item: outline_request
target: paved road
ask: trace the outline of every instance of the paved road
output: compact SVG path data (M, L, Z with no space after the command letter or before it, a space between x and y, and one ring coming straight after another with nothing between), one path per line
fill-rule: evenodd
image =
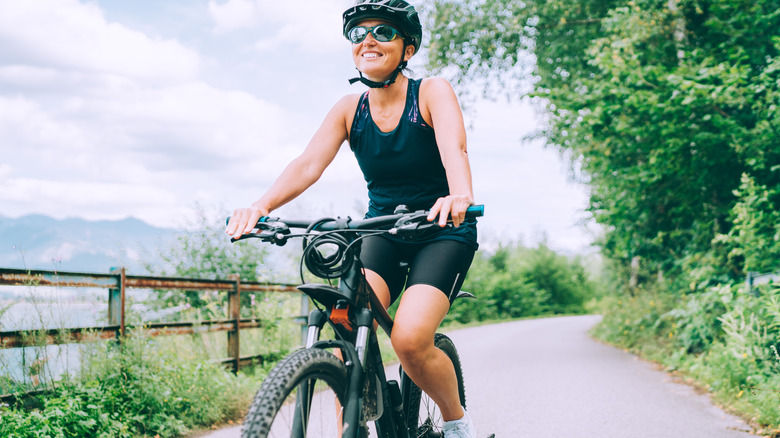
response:
M564 437L605 438L753 438L746 423L714 406L706 395L697 394L691 387L677 382L655 366L621 350L596 342L587 336L587 332L599 319L595 316L578 316L510 322L449 332L461 354L466 382L469 410L482 436L494 432L498 438L527 437L531 438ZM204 436L210 438L239 438L240 426L220 430Z

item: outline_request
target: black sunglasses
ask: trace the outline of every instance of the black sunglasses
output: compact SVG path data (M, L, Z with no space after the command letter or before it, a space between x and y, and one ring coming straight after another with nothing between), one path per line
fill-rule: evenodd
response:
M376 40L382 42L389 42L396 38L400 33L398 30L386 24L380 24L372 27L358 26L351 29L347 34L347 38L354 44L359 44L371 33Z

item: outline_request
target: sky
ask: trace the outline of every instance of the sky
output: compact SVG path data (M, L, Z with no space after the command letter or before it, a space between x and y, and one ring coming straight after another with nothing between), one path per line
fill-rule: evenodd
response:
M341 34L341 14L353 0L303 0L299 2L260 0L0 0L0 216L17 217L33 213L95 220L134 217L159 227L178 228L190 223L196 204L229 215L233 208L247 206L266 190L287 163L302 151L332 105L344 94L364 92L364 85L349 85L347 80L356 75L348 41ZM470 98L464 101L475 201L485 205L485 217L480 220L480 243L516 240L531 246L544 238L554 249L584 252L594 238L593 225L586 226L587 187L570 182L567 162L540 141L523 141L523 137L538 128L535 110L525 101L499 96L495 99ZM365 182L347 145L310 191L276 212L281 216L361 216L367 201ZM424 76L424 50L409 63L417 78Z

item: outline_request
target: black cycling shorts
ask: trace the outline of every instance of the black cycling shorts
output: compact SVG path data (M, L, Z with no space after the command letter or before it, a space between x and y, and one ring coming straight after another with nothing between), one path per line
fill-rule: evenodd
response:
M465 243L453 240L439 240L431 242L402 242L379 236L371 236L364 239L360 258L364 268L375 272L383 278L389 289L391 296L391 304L398 298L404 289L416 284L423 284L433 286L443 292L452 303L460 290L475 253L475 248Z

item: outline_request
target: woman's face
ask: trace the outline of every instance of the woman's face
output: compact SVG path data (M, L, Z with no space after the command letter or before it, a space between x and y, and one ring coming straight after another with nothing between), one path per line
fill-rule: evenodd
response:
M381 81L386 79L399 65L403 57L408 60L413 53L413 47L409 46L406 53L403 53L404 47L404 43L401 35L388 42L380 42L375 39L373 33L369 33L362 42L356 44L352 44L352 53L355 66L368 78L375 81ZM384 21L378 20L367 20L359 23L358 26L372 27L381 24L391 24Z

